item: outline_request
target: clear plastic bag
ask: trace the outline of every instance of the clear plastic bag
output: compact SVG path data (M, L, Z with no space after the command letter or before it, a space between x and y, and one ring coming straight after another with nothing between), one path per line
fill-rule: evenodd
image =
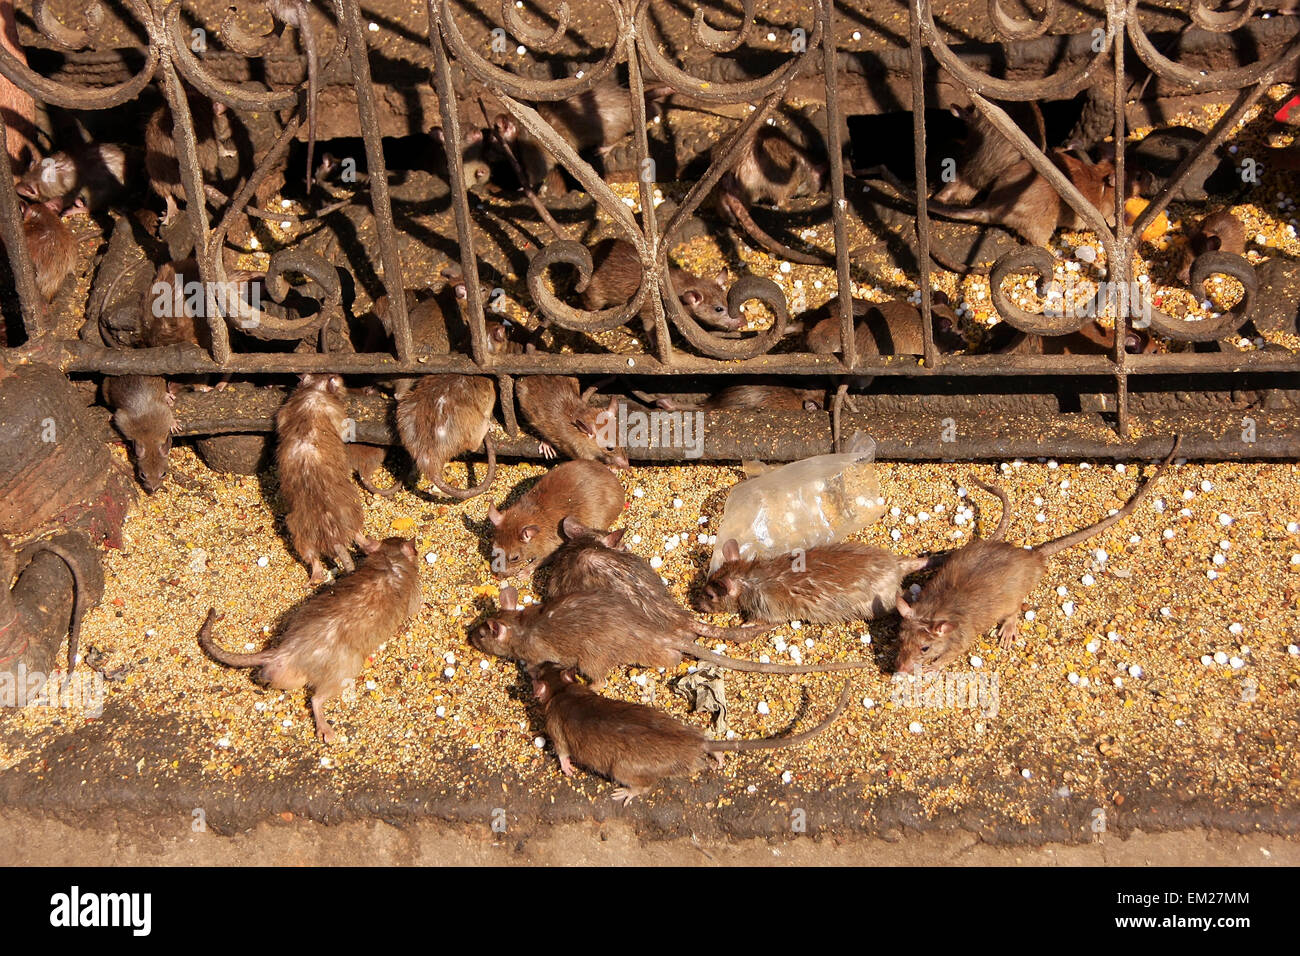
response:
M878 520L886 509L874 464L875 443L871 436L859 431L853 437L844 453L818 456L791 463L737 484L728 495L709 570L716 570L723 562L723 546L729 539L737 540L742 558L764 557L841 541Z

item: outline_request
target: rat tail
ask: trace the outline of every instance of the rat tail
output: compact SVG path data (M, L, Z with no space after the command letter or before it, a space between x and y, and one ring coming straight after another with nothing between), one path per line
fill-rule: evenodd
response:
M1073 533L1054 539L1037 546L1033 550L1046 556L1050 556L1084 541L1117 523L1132 513L1151 490L1171 462L1181 445L1181 435L1176 435L1172 448L1153 476L1143 484L1124 506L1115 513Z
M215 643L211 633L213 625L219 617L214 608L210 608L206 619L198 635L198 641L203 650L215 660L230 667L241 668L248 668L265 664L270 660L271 652L263 651L251 654L240 654L227 651Z
M468 489L459 489L446 483L441 474L434 473L429 476L431 482L441 493L458 500L467 500L482 494L490 489L495 477L496 465L495 444L490 436L485 436L484 443L487 455L488 472L482 482Z
M741 200L732 193L724 191L719 194L727 212L733 215L750 238L767 251L781 258L800 264L825 266L834 264L834 260L825 254L816 255L797 251L781 243L757 225Z
M699 636L719 640L729 640L744 643L751 641L774 627L774 624L754 624L735 627L723 627L696 620L691 620L691 629Z
M793 736L729 741L709 741L705 748L710 752L741 751L779 748L798 745L807 742L829 727L844 711L848 703L850 692L850 684L846 681L843 686L836 706L829 716L810 730Z
M721 655L696 644L686 642L679 646L684 652L701 661L738 671L779 674L814 673L856 669L872 666L873 662L866 660L828 663L824 664L783 664L758 662Z
M974 483L983 490L996 496L1001 501L1002 509L998 525L987 540L995 541L1002 540L1010 521L1011 509L1008 497L1004 490L998 486L992 485L976 479Z

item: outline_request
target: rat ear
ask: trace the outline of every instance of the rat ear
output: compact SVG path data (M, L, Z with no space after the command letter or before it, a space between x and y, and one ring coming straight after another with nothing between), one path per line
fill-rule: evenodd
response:
M701 302L703 297L697 290L689 289L681 294L680 299L687 306L693 308Z
M561 522L561 530L564 537L569 540L577 539L587 533L588 529L575 518L570 515L566 515Z
M476 127L464 135L463 140L464 145L470 145L475 144L481 141L483 137L483 129Z
M1212 235L1207 237L1206 238L1206 245L1208 250L1220 250L1222 243L1221 237L1217 235Z
M595 428L591 423L581 419L575 419L572 423L574 427L585 434L589 437L595 438Z
M494 125L497 133L505 139L512 140L517 136L517 129L512 118L504 114L499 114L496 118Z
M408 557L415 560L416 554L415 544L413 539L405 539L402 543L401 548L402 552Z
M728 539L723 546L723 555L725 560L730 561L737 561L741 559L741 556L738 543L735 539Z
M725 287L729 281L730 275L728 267L724 266L716 273L715 280L718 285Z
M604 545L612 549L616 549L620 547L626 529L618 529L620 530L610 532L601 539Z
M529 541L540 532L540 527L534 524L530 524L523 527L520 531L520 537L525 542Z
M502 524L503 516L496 508L495 505L489 504L488 515L489 520L494 527L498 527Z
M567 668L561 672L561 679L567 684L575 684L577 681L577 674L575 668Z
M501 589L499 593L499 602L502 609L509 610L514 610L518 608L518 591L512 586L508 586ZM493 621L494 624L499 624L500 622Z
M955 623L951 621L945 620L937 623L931 630L936 636L942 638L950 636L956 629Z
M915 613L900 591L896 598L896 608L901 618L905 619L912 618Z
M381 546L381 542L375 539L367 539L360 544L361 550L367 554L372 554L379 550Z

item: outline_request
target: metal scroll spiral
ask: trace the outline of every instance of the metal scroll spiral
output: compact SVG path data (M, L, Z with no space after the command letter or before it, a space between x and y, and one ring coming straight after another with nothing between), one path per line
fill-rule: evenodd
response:
M265 340L304 340L333 325L341 315L341 286L336 268L321 257L305 250L287 249L273 253L264 279L265 287L273 308L242 309L236 314L226 314L227 322L254 337ZM284 275L288 273L297 273L309 280L305 285L293 287L293 291L320 304L317 313L293 318L283 304L291 288Z
M16 58L6 49L0 47L0 73L21 89L45 104L80 110L100 110L120 105L136 98L153 77L160 60L160 51L151 43L147 51L145 63L133 77L119 84L105 88L81 86L54 81L38 74ZM79 50L94 46L93 32L102 26L105 17L103 7L98 3L92 3L83 14L84 28L61 23L54 17L45 0L36 0L33 9L33 17L41 33L58 46L71 50ZM150 28L156 21L153 11L146 0L124 0L124 4L140 23Z
M505 109L570 171L614 223L621 236L633 245L644 266L640 284L628 304L597 311L580 310L558 299L545 280L551 266L562 263L576 268L581 285L588 281L594 268L589 248L566 238L546 244L530 263L526 282L535 305L548 320L565 329L595 334L620 327L639 314L649 294L662 294L668 321L699 351L714 358L743 359L766 353L784 334L789 312L779 286L769 280L748 276L733 285L729 305L735 310L749 300L760 300L772 310L776 321L761 334L740 340L722 338L704 330L684 308L669 286L667 256L674 235L748 145L806 58L821 40L820 20L804 53L763 79L732 84L714 84L687 74L662 56L648 19L648 0L638 0L629 18L622 7L610 2L618 17L619 32L610 55L584 74L581 86L570 81L536 82L517 79L499 83L502 71L466 48L453 22L444 24L449 45L460 56L466 56L468 68L509 95L499 96ZM623 48L647 62L655 75L676 88L718 102L751 102L758 97L767 97L764 107L749 116L726 153L697 183L663 233L656 259L650 259L649 241L623 203L604 182L536 112L513 97L553 99L590 89L619 62ZM736 33L726 36L696 17L695 30L701 43L734 47L743 42L753 22L752 3L746 3L744 20ZM657 290L648 279L647 260L662 279ZM556 19L564 21L564 8Z

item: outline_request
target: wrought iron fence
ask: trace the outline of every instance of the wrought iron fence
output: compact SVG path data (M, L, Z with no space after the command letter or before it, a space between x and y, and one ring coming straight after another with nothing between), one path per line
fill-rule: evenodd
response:
M535 308L553 327L592 334L633 321L647 301L653 311L653 345L642 354L492 354L482 289L468 282L469 350L433 355L413 340L404 291L410 284L401 261L381 135L381 103L371 76L366 23L358 0L330 0L338 42L321 57L350 71L367 166L382 280L389 297L393 352L326 351L324 330L341 319L339 266L305 250L284 249L271 256L267 288L278 301L287 272L303 275L321 307L302 317L271 304L251 321L217 297L228 276L221 250L233 223L272 173L281 169L304 124L299 115L287 121L215 221L209 215L189 88L231 110L273 114L299 105L307 87L229 82L215 75L193 50L181 2L122 0L147 37L145 60L131 78L107 87L83 88L46 78L0 51L0 74L47 104L78 110L107 110L129 102L155 83L169 107L198 269L206 291L210 355L175 346L119 351L68 339L56 341L60 363L69 371L176 375L219 372L245 374L321 371L374 374L459 372L494 375L501 384L507 430L514 435L513 377L532 374L817 376L838 387L831 409L837 437L849 377L898 376L927 381L1098 376L1114 383L1114 428L1121 439L1130 434L1129 383L1132 376L1183 375L1207 381L1300 371L1300 358L1288 351L1129 354L1124 347L1130 317L1123 308L1110 308L1117 331L1108 355L945 354L935 343L930 268L917 269L924 348L921 356L858 355L851 296L839 296L839 355L772 351L785 336L791 310L778 284L748 275L730 289L732 310L755 299L774 316L768 328L738 338L706 330L684 309L666 281L669 252L680 232L781 107L794 81L818 77L825 90L825 136L834 267L839 291L852 290L850 173L844 169L842 15L836 0L811 0L797 46L765 75L728 79L697 75L662 49L651 0L581 0L606 12L614 36L596 62L570 63L559 78L537 79L501 67L466 37L464 10L451 0L427 0L428 38L463 273L478 275L478 237L464 162L463 100L488 89L515 123L544 146L632 246L645 274L628 304L593 312L575 308L557 295L546 276L558 262L591 274L591 250L570 238L547 241L532 259L526 283ZM932 260L926 117L936 79L968 91L974 107L1014 146L1099 238L1112 275L1129 275L1142 232L1165 210L1182 182L1226 139L1274 82L1295 80L1300 45L1294 36L1264 60L1206 72L1171 59L1144 29L1136 0L1104 0L1104 13L1088 36L1071 38L1060 69L1038 79L1000 78L948 43L929 0L911 0L906 64L915 143L915 259L924 265ZM1125 189L1114 188L1114 209L1096 208L999 104L1072 98L1104 78L1111 97L1113 142L1125 143L1129 56L1159 82L1183 91L1230 93L1232 103L1132 224L1125 220ZM638 177L640 221L594 168L538 111L537 104L574 99L624 70L636 167L651 159L645 96L649 82L706 105L752 105L671 214L660 221L651 177ZM1191 270L1194 288L1214 274L1238 280L1241 300L1216 318L1196 321L1151 311L1150 329L1169 342L1220 341L1247 323L1259 297L1255 270L1243 256L1215 250L1198 257ZM1076 331L1088 319L1027 311L1006 293L1005 279L1027 275L1050 281L1058 261L1043 247L1021 246L1001 256L990 270L990 294L1000 320L1025 333L1053 337ZM58 323L38 293L8 159L0 148L0 216L28 337L47 346ZM499 26L530 51L559 49L570 29L572 0L555 3L549 26L539 27L508 0L500 7ZM1057 0L1042 0L1040 15L1029 20L1008 13L1002 0L988 0L990 26L1009 48L1046 35L1057 14ZM740 26L721 30L695 10L693 42L720 56L742 50L756 29L755 0L741 0ZM84 27L55 20L45 0L36 0L31 17L51 43L71 51L94 45L97 4L90 6ZM1254 0L1224 4L1194 0L1189 17L1199 29L1219 34L1239 29L1256 13ZM272 38L243 31L232 11L213 32L226 47L252 59L264 55ZM237 323L259 340L319 341L304 352L232 350L230 331ZM1115 182L1126 183L1125 149L1115 150ZM281 23L286 0L273 0L271 24Z

